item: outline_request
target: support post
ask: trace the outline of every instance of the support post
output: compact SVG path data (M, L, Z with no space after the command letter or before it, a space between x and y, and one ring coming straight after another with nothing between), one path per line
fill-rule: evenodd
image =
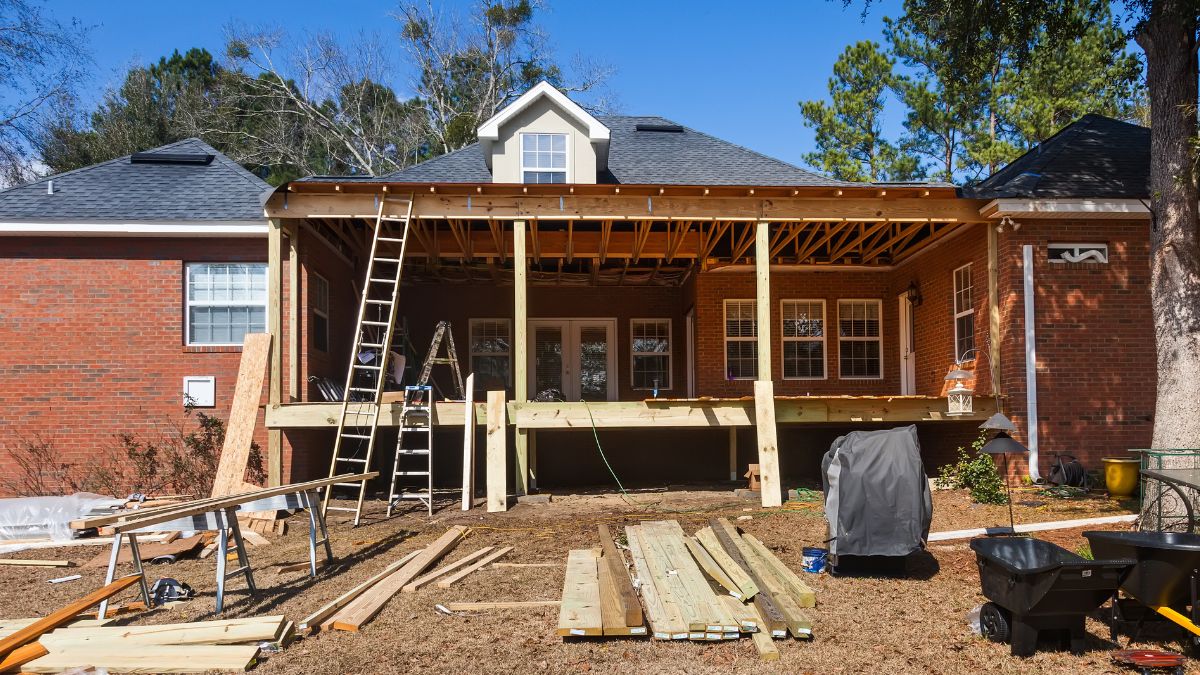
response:
M270 359L268 395L268 402L271 407L279 407L282 395L282 326L281 307L282 285L282 224L280 219L273 218L269 220L268 241L268 302L267 313L268 331L272 337L272 347ZM272 428L268 433L267 482L270 487L282 485L282 430Z
M757 380L762 381L772 381L771 301L769 272L770 268L769 223L765 221L755 222L756 229L755 251L757 330Z
M729 438L728 448L729 462L729 473L730 481L736 481L738 477L737 474L737 427L730 426L728 434Z
M761 503L763 507L779 507L782 503L782 492L775 417L773 385L772 381L756 381L754 385L755 399L755 416L758 446L758 456L761 490Z
M529 487L534 490L538 488L537 477L537 436L536 429L530 429L527 431L529 454L529 468L530 480Z
M300 323L299 316L300 294L300 228L294 224L287 231L289 246L288 333L288 381L289 401L294 402L300 400Z
M514 401L523 402L528 401L527 354L527 291L526 272L527 268L526 253L526 221L516 219L514 223L513 246L514 285L514 341L513 345L514 373ZM518 496L528 494L529 480L528 431L517 426L514 437L514 453L516 477L515 491Z
M473 399L474 387L474 373L469 373L465 385L463 455L461 511L469 511L473 505L474 493L475 435L476 430L475 417L475 407Z
M998 277L999 271L998 235L995 224L987 223L987 244L989 328L989 354L991 389L993 396L1000 397L1001 328L1001 313L999 303Z
M506 434L506 392L502 391L488 391L486 407L487 469L487 512L507 511Z

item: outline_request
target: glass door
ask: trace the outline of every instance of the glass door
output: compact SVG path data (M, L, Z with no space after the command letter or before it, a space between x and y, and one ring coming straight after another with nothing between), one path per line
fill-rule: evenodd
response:
M605 401L616 400L615 346L616 322L611 319L538 319L528 322L531 341L529 372L531 396L547 400L580 401Z
M529 334L532 339L529 370L530 384L530 397L542 400L574 400L567 397L567 361L564 357L566 345L568 321L529 321Z

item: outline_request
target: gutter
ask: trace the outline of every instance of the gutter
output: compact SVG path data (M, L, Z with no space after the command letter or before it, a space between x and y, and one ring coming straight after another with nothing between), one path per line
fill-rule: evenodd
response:
M269 231L267 221L192 221L179 223L137 222L0 222L0 236L83 236L116 237L245 237L252 238L265 237Z

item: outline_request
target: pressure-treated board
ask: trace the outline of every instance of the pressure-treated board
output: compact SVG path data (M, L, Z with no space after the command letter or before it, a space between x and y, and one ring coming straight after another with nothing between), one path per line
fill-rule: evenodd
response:
M63 627L42 636L39 641L54 651L63 651L65 645L74 644L117 643L130 645L133 650L147 644L170 645L198 645L251 644L279 639L286 623L282 615L238 619L169 624L109 627Z
M668 639L688 639L691 635L691 617L687 616L679 598L675 597L679 589L668 582L668 574L659 555L649 544L647 534L638 526L627 526L626 530L628 539L638 572L644 598L647 589L652 588L662 608L666 628L662 630L652 625L656 634L663 632L668 632ZM649 607L648 602L644 607Z
M137 584L142 577L134 575L119 579L53 612L44 618L30 624L5 637L0 639L0 656L6 655L18 647L36 640L45 633L77 619L78 614L89 609Z
M447 588L456 582L505 555L514 548L509 546L492 551L484 557L476 561L468 567L460 570L443 579L439 580L437 584L438 588Z
M51 649L50 653L23 666L24 672L43 673L59 673L68 669L88 665L105 669L111 673L195 673L211 671L245 671L254 665L260 649L254 645L219 646L205 645L140 645L135 650L123 645L102 645L96 644L83 649L69 647L61 651Z
M779 507L782 503L782 487L781 483L773 387L773 383L769 380L754 382L755 408L755 417L761 484L761 503L763 507Z
M728 552L737 559L730 547L736 550L748 572L760 588L760 592L769 596L770 601L782 616L787 624L788 629L795 638L809 638L812 634L812 622L801 609L797 601L777 579L767 565L744 539L737 533L736 529L727 519L719 518L710 521L711 526L722 542Z
M737 586L741 593L741 600L750 601L758 592L758 588L749 574L727 554L710 527L706 527L696 532L696 538L719 565L722 569Z
M69 560L65 560L11 559L0 559L0 566L26 566L49 567L71 567L75 564Z
M780 560L760 541L752 535L743 533L742 538L758 555L794 597L801 608L812 608L816 606L816 599L815 592L797 575Z
M561 605L561 601L555 600L537 601L508 601L486 602L456 602L446 603L445 607L451 611L469 611L499 609L525 609L534 608L557 607Z
M666 640L675 639L686 639L688 635L687 627L676 614L668 610L653 581L652 575L642 550L640 541L632 525L626 527L627 540L637 579L637 588L643 602L644 613L654 638Z
M420 549L411 552L399 560L391 564L382 571L327 603L304 619L299 623L299 631L304 634L317 629L332 615L383 579L412 560L424 550Z
M505 391L488 391L487 395L486 416L486 462L487 508L488 512L507 511L507 501L506 436Z
M642 612L642 608L625 565L624 558L616 546L612 535L607 524L598 524L598 533L602 550L600 565L609 568L612 582L609 587L616 595L615 599L621 610L625 626L642 626L644 622Z
M751 633L758 632L760 619L754 606L746 604L734 597L726 595L721 597L722 602L738 624L742 633Z
M613 577L613 572L610 566L601 559L598 563L597 572L601 605L601 612L604 636L629 636L634 635L643 636L647 634L647 628L643 625L627 625L625 613L621 603L620 593L617 587L617 582Z
M721 640L740 629L713 591L684 544L684 533L676 521L651 521L639 526L643 532L644 548L659 554L663 571L656 581L661 581L670 587L674 601L680 604L684 615L688 620L692 639Z
M371 593L362 595L349 603L330 618L331 627L338 630L357 631L377 614L389 600L407 584L452 550L464 536L466 528L462 526L454 526L410 561L371 587Z
M695 538L687 537L683 541L702 570L711 578L724 588L733 597L740 600L742 596L741 590L721 567L707 550Z
M711 521L711 532L718 541L720 546L734 563L748 574L753 580L760 591L753 597L753 602L763 621L760 626L770 633L772 637L785 637L788 626L787 620L772 597L760 578L755 575L753 570L735 541L736 529L731 537L729 532L719 525L716 519Z
M431 582L450 573L454 572L488 554L495 547L484 547L440 568L434 570L413 580L402 588L403 593L412 593Z
M262 393L266 369L272 349L272 336L268 333L248 333L245 337L230 413L216 475L214 479L212 496L222 496L236 493L242 490Z
M475 479L475 406L473 400L475 375L471 372L467 377L465 384L465 396L463 412L464 416L463 427L464 434L463 443L463 460L461 510L466 511L470 510L474 499Z
M596 555L592 550L582 549L569 550L557 631L559 636L597 636L603 634L603 625Z

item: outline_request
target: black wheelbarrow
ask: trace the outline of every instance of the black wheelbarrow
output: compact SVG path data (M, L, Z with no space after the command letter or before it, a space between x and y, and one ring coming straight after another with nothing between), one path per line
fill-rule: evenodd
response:
M1119 587L1124 594L1182 628L1190 634L1193 646L1200 644L1200 608L1197 597L1200 580L1200 535L1187 533L1151 532L1086 531L1082 534L1087 538L1095 558L1130 558L1135 562ZM1119 624L1126 622L1127 610L1122 610L1122 602L1113 602L1112 634L1115 640ZM1144 614L1138 618L1138 629L1147 618Z
M1074 654L1082 653L1085 646L1085 615L1099 607L1115 594L1124 572L1132 564L1132 560L1088 560L1049 542L1023 537L996 537L971 540L970 546L976 552L983 594L990 600L981 609L980 622L982 634L992 641L1011 644L1011 655L1030 657L1036 650L1040 632L1057 632Z

